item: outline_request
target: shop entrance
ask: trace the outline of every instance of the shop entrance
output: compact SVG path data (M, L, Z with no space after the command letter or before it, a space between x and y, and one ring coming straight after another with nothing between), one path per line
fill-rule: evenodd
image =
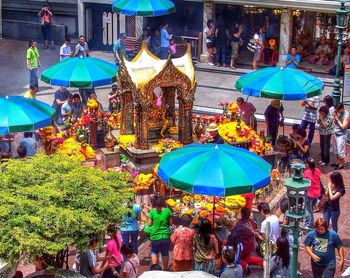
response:
M125 16L112 12L111 5L109 4L105 4L85 3L85 29L86 39L88 43L90 48L96 50L108 51L112 51L113 43L117 40L118 36L121 32L125 32L126 27L125 26Z

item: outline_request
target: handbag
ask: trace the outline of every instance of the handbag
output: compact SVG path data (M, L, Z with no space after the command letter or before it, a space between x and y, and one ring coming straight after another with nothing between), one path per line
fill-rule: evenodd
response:
M258 47L258 46L255 39L253 38L251 38L248 43L247 45L247 49L251 52L255 52L255 51Z
M320 211L324 209L326 202L327 204L328 198L328 197L324 195L323 197L322 195L322 197L318 203L317 202L316 208Z

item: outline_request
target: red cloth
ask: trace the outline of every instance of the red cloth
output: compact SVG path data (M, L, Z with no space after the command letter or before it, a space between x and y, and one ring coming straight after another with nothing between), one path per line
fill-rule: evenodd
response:
M246 200L246 205L244 205L250 209L251 212L252 210L253 205L252 207L254 197L254 193L248 193L246 194L242 194L242 195Z
M316 167L313 174L311 169L306 169L304 172L304 178L311 180L311 184L307 192L307 196L313 198L319 198L321 194L320 179L321 171L317 168Z

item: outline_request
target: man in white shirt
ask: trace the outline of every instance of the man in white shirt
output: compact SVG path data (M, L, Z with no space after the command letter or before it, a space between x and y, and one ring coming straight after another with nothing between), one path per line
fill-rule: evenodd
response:
M71 41L69 37L66 37L64 41L64 44L61 46L60 51L60 61L62 61L66 59L71 57L72 55L72 53L70 45L70 41Z
M273 241L276 242L276 241L279 236L279 220L277 216L272 214L268 203L264 202L261 202L258 206L259 213L266 219L262 222L260 232L258 236L260 240L264 240L268 238L268 239ZM267 235L267 222L271 223L270 224L270 233L271 234Z

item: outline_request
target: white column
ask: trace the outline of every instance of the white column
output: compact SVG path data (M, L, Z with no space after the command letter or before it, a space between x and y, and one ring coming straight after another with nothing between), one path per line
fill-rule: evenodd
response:
M0 0L0 38L2 38L2 0Z
M281 66L285 66L285 59L290 49L292 41L292 27L293 23L292 10L291 8L283 8L282 10L280 27L280 31L279 52L279 60L278 65Z
M207 62L208 58L207 57L206 38L206 36L204 30L206 28L207 24L207 20L211 19L214 20L215 14L215 4L211 2L204 2L203 13L203 45L203 53L200 58L200 61L203 62Z
M79 35L85 35L85 17L84 4L83 0L78 0L77 6L78 10L78 31Z
M136 29L135 32L136 38L138 38L142 35L143 31L142 32L143 28L143 17L141 16L136 16L135 21L136 19L135 26L136 26L135 29Z

